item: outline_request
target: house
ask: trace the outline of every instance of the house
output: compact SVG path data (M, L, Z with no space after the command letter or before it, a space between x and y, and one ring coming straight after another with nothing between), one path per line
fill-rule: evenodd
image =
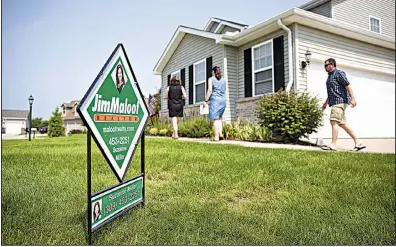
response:
M87 130L87 129L84 125L82 120L78 114L77 111L77 107L80 102L80 100L74 100L69 103L64 103L59 107L62 111L62 118L64 122L65 134L67 134L72 130Z
M29 110L9 110L3 109L2 112L2 134L13 135L18 135L24 133L25 133L26 128L28 128L29 124L28 119L29 121Z
M393 0L374 1L370 0L313 0L299 7L290 9L253 26L212 17L202 30L184 26L179 26L167 46L154 68L154 74L161 75L162 85L161 109L160 118L167 118L168 114L165 90L172 75L179 75L189 96L184 112L185 119L199 115L199 106L203 100L207 87L207 80L211 75L211 68L216 65L220 67L227 82L227 106L224 117L227 122L245 119L256 122L255 109L261 95L274 93L282 88L288 91L307 91L317 96L324 102L327 96L325 84L327 74L323 67L324 61L331 57L336 59L338 68L345 71L355 93L358 106L348 111L347 117L350 124L361 138L395 138L395 5ZM328 119L330 112L326 109L324 126L309 138L332 138ZM345 133L340 132L340 138L348 137Z

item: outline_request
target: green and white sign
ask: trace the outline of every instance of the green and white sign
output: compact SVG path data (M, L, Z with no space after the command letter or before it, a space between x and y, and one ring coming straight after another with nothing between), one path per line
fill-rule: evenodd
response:
M96 142L120 182L123 181L125 175L138 143L139 139L148 119L148 110L124 48L122 44L119 44L114 51L84 97L78 109L78 113L91 131Z
M91 215L92 213L91 231L94 231L97 227L106 223L111 218L119 213L123 210L131 206L135 205L143 200L143 194L142 196L143 186L143 177L138 177L115 187L102 193L100 192L96 195L91 198Z

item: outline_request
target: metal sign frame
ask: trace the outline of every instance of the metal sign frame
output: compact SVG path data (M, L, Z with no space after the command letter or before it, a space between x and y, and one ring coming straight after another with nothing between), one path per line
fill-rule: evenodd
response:
M107 67L112 60L119 48L121 48L126 60L137 89L140 96L143 102L143 106L148 113L148 108L129 60L124 47L122 43L119 43L114 50L91 85L78 106L77 111L88 130L87 135L87 214L88 244L92 245L92 233L126 213L131 209L139 205L141 205L144 209L145 201L145 128L147 124L148 116L144 121L142 130L138 137L134 147L132 147L133 142L130 147L134 149L129 159L123 176L121 178L117 173L95 135L93 134L91 129L83 115L80 107L83 105L89 96ZM92 198L97 195L100 194L129 182L142 176L142 199L132 205L128 206L98 225L92 228L92 217L91 206ZM91 194L91 138L92 136L97 145L119 182L120 183L93 194ZM139 140L141 145L141 171L140 175L134 178L124 181L125 176L127 173L130 165L135 153Z
M126 213L131 209L139 205L144 209L145 203L145 198L146 200L145 193L145 135L143 131L140 139L141 147L141 174L138 176L131 179L125 181L117 185L109 187L103 190L93 194L91 194L91 139L92 135L91 130L88 130L87 137L87 200L87 228L88 244L91 245L92 243L92 233L118 218ZM112 216L104 222L93 228L92 227L92 214L91 209L92 203L92 197L105 192L112 189L120 186L132 180L139 178L139 177L143 177L142 196L142 200L127 207L116 214Z

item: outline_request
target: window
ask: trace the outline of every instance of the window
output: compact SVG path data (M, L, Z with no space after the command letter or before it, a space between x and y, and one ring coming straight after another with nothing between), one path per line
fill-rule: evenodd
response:
M371 15L369 19L370 21L370 30L377 33L381 33L380 19L372 16Z
M194 79L193 77L194 85L194 103L200 103L204 101L205 101L206 87L206 59L205 59L194 64L194 75L193 73Z
M268 41L252 47L252 62L253 74L252 79L253 87L252 85L253 91L253 95L256 96L264 94L273 93L274 89L273 70L273 45L272 40Z
M181 79L180 74L180 70L172 73L171 74L171 79L174 75L175 76L180 79Z

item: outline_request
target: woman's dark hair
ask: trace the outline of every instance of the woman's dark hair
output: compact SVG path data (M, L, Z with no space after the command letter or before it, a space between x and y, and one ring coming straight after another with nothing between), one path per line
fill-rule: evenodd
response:
M94 205L93 215L94 219L96 214L95 209L97 205L99 209L99 214L100 216L101 212L99 201L97 201Z
M179 85L180 83L180 79L178 77L174 76L173 76L170 81L170 84L173 85Z
M116 82L117 86L120 85L120 81L118 77L118 70L121 69L122 76L121 81L123 85L125 82L124 75L123 71L122 66L120 63L118 66L117 64L116 75Z
M336 60L332 58L327 59L325 62L328 62L329 64L333 64L335 68L336 66Z
M217 66L216 66L212 68L212 70L215 74L216 73L218 69L221 69Z

